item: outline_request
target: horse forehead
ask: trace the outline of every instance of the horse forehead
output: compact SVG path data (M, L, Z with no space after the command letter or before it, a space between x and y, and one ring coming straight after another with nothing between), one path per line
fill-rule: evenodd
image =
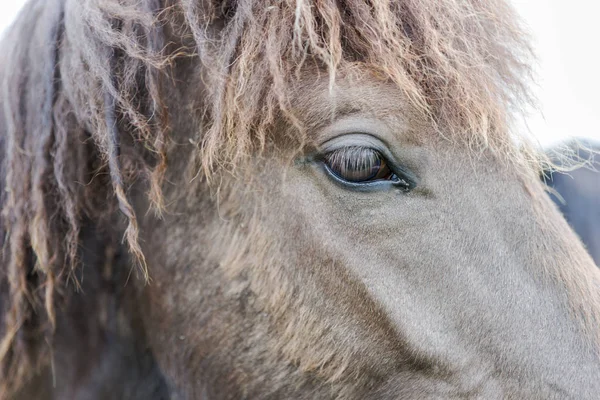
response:
M393 84L367 77L360 78L340 78L333 81L326 79L319 79L310 83L302 82L295 86L291 100L295 111L310 131L315 131L337 120L347 117L368 118L380 120L392 127L403 126L407 131L410 126L418 125L423 126L426 122L424 116L418 113L408 100L400 88Z

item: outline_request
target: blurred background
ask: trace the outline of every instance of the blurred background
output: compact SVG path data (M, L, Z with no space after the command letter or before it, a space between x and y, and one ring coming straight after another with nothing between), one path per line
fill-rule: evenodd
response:
M600 3L587 0L512 0L514 5L524 18L534 39L534 45L539 57L537 68L538 78L536 92L540 102L540 112L532 113L525 121L531 132L543 146L549 146L568 137L580 137L600 140L600 53L598 43L600 39L600 27L597 19ZM0 0L0 36L10 24L26 0Z

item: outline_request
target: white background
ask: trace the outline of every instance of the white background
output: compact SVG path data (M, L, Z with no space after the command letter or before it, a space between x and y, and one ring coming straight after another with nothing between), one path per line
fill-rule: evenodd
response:
M593 138L600 141L600 24L598 18L600 7L595 0L512 0L515 5L526 21L535 40L534 45L539 57L538 73L539 79L537 90L541 112L531 115L527 120L527 125L536 138L545 146L571 136ZM0 32L6 29L26 0L0 0Z

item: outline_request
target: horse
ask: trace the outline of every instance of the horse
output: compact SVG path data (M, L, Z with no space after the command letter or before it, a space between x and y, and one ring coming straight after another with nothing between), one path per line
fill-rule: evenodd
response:
M517 127L516 118L531 105L532 49L517 14L505 0L30 0L0 43L1 252L0 398L7 399L231 399L565 398L592 399L600 394L600 271L546 193L538 174L549 161Z
M572 143L561 144L550 150L551 155L561 154L569 159L575 157L575 163L586 162L576 169L568 172L558 172L551 170L546 171L544 178L549 187L553 189L551 196L570 225L580 238L596 263L600 266L600 233L598 229L600 218L600 167L600 160L597 155L600 150L600 144L580 139Z

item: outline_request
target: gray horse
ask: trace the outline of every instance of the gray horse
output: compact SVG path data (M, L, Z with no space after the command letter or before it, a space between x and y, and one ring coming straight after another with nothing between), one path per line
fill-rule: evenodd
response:
M551 196L569 223L582 240L588 251L595 260L596 264L600 266L600 157L598 153L600 149L600 143L579 141L584 143L584 149L577 151L578 158L589 161L585 165L573 171L564 173L556 172L546 172L545 181L555 191Z

